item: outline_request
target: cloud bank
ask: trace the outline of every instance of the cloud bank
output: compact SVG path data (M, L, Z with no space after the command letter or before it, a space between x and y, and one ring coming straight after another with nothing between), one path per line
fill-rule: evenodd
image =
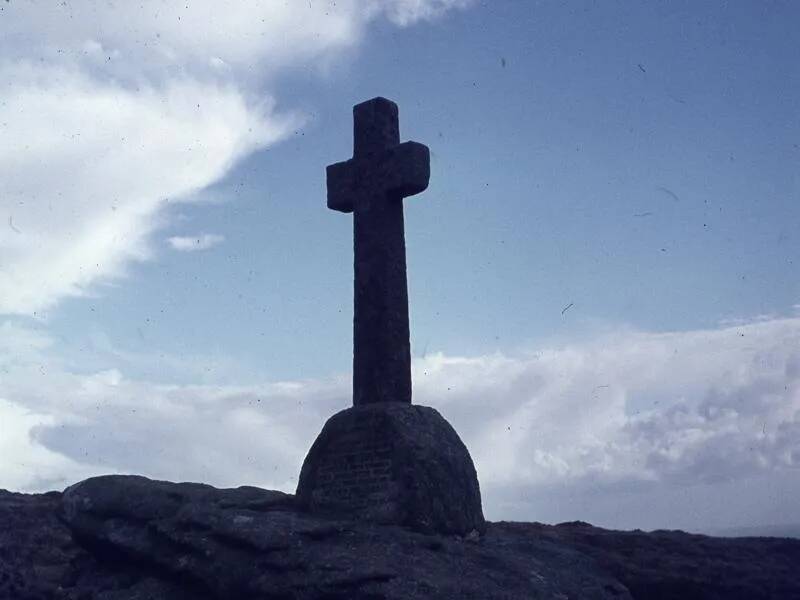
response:
M799 520L792 498L800 491L800 318L781 318L699 331L660 333L628 331L541 349L519 356L493 355L470 357L431 355L414 362L415 402L436 407L454 424L476 461L488 517L553 522L578 518L616 527L682 527L692 529ZM80 375L63 366L45 335L5 325L4 336L18 340L0 356L3 390L0 418L10 430L28 433L24 443L16 442L15 461L34 469L0 466L0 487L33 490L64 486L92 472L135 472L171 480L200 480L226 486L248 483L293 491L302 458L327 417L350 404L349 376L329 380L227 385L168 385L128 379L118 369Z
M303 123L301 115L277 108L271 80L282 71L305 63L321 68L358 43L369 23L383 17L401 26L436 17L466 3L454 0L340 0L336 2L256 2L196 0L190 3L74 1L57 3L35 1L4 3L0 28L0 141L0 313L40 316L64 297L95 293L97 284L125 275L126 264L153 256L152 232L164 224L165 207L171 202L191 200L194 193L222 178L243 157L278 142Z

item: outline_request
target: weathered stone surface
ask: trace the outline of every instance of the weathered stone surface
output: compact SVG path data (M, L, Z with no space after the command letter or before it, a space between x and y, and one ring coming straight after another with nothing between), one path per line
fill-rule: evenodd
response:
M262 600L270 598L285 600L502 599L671 600L702 599L795 600L800 598L800 540L759 538L723 539L676 532L623 532L604 530L580 522L553 526L531 523L489 523L485 534L470 542L464 537L424 535L401 528L298 514L290 496L252 488L221 490L202 486L149 481L143 478L110 477L86 480L63 494L24 495L0 491L0 600Z
M336 512L379 523L403 525L423 532L466 534L473 530L482 532L485 526L476 471L467 449L455 431L435 409L422 406L386 403L362 405L344 410L329 418L307 456L299 478L297 497L302 507L313 512Z
M0 600L88 600L98 598L105 600L207 600L208 596L189 594L182 585L155 576L140 565L129 562L119 562L112 568L75 542L71 530L57 517L61 507L62 494L56 491L43 494L17 494L0 490Z
M553 526L536 523L495 523L492 529L499 535L521 535L549 540L558 545L566 544L595 559L602 568L620 580L636 599L715 600L745 599L750 600L800 600L800 539L774 538L720 538L677 531L658 530L653 532L604 530L582 522L571 522Z
M359 599L469 598L515 600L558 597L559 593L571 598L630 598L622 585L596 570L591 561L571 549L520 537L473 536L471 541L455 536L430 536L393 526L383 526L339 518L312 516L295 510L290 496L261 490L219 490L195 484L174 484L135 477L108 476L88 480L67 489L62 497L62 518L79 542L109 571L134 565L155 580L130 586L131 594L142 592L142 585L157 588L156 598L168 599L171 585L202 598Z
M414 142L400 143L398 106L385 98L376 98L354 106L354 158L327 167L327 202L330 209L354 214L354 320L353 405L387 402L411 403L411 382L408 301L403 209L403 198L420 193L427 188L430 175L430 155L427 146Z

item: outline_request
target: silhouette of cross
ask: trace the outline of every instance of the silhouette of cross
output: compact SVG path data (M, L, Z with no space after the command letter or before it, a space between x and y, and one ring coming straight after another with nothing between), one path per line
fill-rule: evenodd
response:
M399 143L398 105L386 99L379 97L354 106L354 158L327 166L327 205L331 209L354 214L354 299L353 406L379 402L411 402L410 348L403 208L403 198L420 193L427 188L430 175L430 156L427 146L414 142Z

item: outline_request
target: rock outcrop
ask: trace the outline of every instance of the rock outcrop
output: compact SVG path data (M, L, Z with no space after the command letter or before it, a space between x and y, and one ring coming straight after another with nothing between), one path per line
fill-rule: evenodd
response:
M489 523L483 536L427 535L406 528L305 513L294 496L250 487L223 490L200 484L159 482L133 476L106 476L87 480L58 493L31 495L0 493L0 600L78 600L355 599L470 599L657 599L734 598L789 600L800 598L800 539L719 539L676 532L613 532L578 523L549 526L533 523Z

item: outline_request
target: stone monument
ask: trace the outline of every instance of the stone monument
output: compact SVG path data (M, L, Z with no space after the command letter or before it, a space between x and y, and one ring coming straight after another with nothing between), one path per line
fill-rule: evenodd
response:
M354 158L327 167L328 208L354 215L354 305L353 406L329 418L303 463L296 494L301 506L312 512L343 514L380 523L404 525L423 532L464 534L485 529L477 474L467 449L453 428L435 409L411 404L411 372L403 207L403 199L426 190L430 174L429 148L416 142L400 142L397 104L380 97L354 106Z

